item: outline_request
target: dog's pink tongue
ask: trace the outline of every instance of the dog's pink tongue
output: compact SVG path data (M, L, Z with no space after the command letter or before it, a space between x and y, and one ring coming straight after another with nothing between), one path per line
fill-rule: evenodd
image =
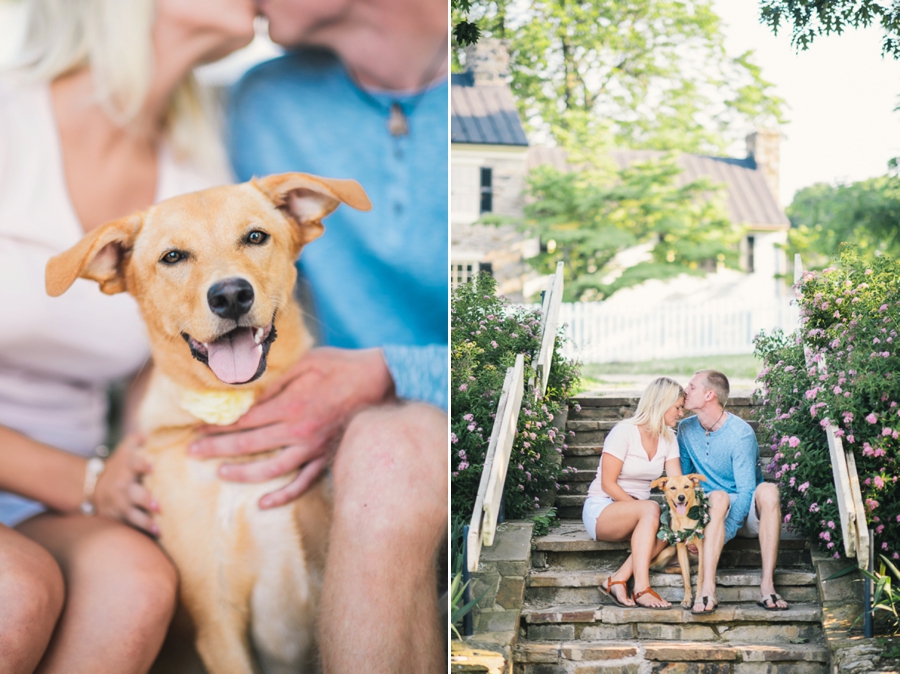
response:
M240 328L208 345L208 362L210 367L219 379L225 383L232 384L248 382L257 372L262 354L262 346L254 341L252 336L253 332L251 328Z
M685 504L677 504L676 507L676 511L679 516L684 516L687 510L687 505Z

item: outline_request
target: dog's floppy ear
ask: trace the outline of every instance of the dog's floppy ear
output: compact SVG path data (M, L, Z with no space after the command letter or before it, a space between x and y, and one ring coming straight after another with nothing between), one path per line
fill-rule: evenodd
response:
M657 488L662 489L664 488L669 478L664 476L657 479L650 483L651 489Z
M45 270L45 284L48 295L55 297L60 296L80 277L93 280L99 283L101 291L107 294L115 294L126 290L124 271L124 262L130 252L137 234L140 230L143 220L142 214L137 214L107 223L90 232L73 247L50 259Z
M366 193L357 181L325 178L303 173L285 173L268 176L250 181L280 209L300 225L300 235L299 242L301 246L321 236L324 230L320 220L333 212L341 202L361 211L371 210L372 206Z
M700 481L707 481L706 477L701 474L693 473L695 474L690 474L686 476L693 481L695 485L699 485Z

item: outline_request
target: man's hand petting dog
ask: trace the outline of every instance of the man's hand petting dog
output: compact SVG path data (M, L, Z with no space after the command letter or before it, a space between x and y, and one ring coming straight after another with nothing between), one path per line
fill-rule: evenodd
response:
M363 408L385 402L394 395L393 381L380 349L355 350L321 347L310 351L282 376L238 422L229 426L204 426L199 431L207 436L190 447L191 454L200 457L224 457L253 454L281 448L275 456L259 461L237 464L223 464L218 473L223 479L240 482L256 482L265 481L300 468L297 477L283 488L262 497L258 503L261 508L277 507L297 498L330 463L340 434L354 414Z
M159 529L152 519L151 513L159 512L159 506L150 493L140 482L142 476L151 471L152 466L139 452L144 438L138 433L132 433L123 439L107 461L104 471L99 476L94 494L94 502L98 514L125 522L155 536L159 536Z

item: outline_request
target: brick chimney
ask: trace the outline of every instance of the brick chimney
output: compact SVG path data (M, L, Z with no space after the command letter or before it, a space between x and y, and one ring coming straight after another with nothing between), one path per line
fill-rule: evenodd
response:
M495 38L481 38L476 44L465 47L466 63L466 71L471 74L474 85L502 85L507 83L510 74L509 63L508 41Z
M748 158L752 158L763 175L776 201L780 206L779 189L779 163L780 133L779 129L761 129L746 135L746 146Z

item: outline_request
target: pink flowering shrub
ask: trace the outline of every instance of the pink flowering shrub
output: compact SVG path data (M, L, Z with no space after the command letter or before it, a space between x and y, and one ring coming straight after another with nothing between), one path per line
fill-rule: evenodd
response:
M871 536L875 535L875 551L897 561L900 556L900 398L900 264L886 255L864 261L851 246L842 248L840 266L805 276L801 283L800 309L805 322L801 332L789 338L778 331L756 338L756 353L765 363L758 382L762 405L758 411L760 445L769 444L776 453L767 469L779 479L785 520L794 531L801 531L837 557L844 555L840 525L833 529L830 523L839 521L830 455L824 428L831 426L846 448L854 453ZM809 347L812 359L826 367L806 367L803 344Z
M494 422L494 416L501 393L507 368L513 365L517 354L525 353L526 385L505 485L505 510L507 518L522 518L538 507L540 496L555 487L561 469L561 455L565 441L565 430L554 426L554 420L560 418L570 392L578 380L578 365L559 356L562 334L558 337L546 397L537 400L526 384L533 374L530 363L540 349L540 317L537 312L512 307L505 298L495 296L496 282L488 275L482 274L474 281L464 284L454 292L451 304L451 421L450 451L452 512L468 520L473 509Z

